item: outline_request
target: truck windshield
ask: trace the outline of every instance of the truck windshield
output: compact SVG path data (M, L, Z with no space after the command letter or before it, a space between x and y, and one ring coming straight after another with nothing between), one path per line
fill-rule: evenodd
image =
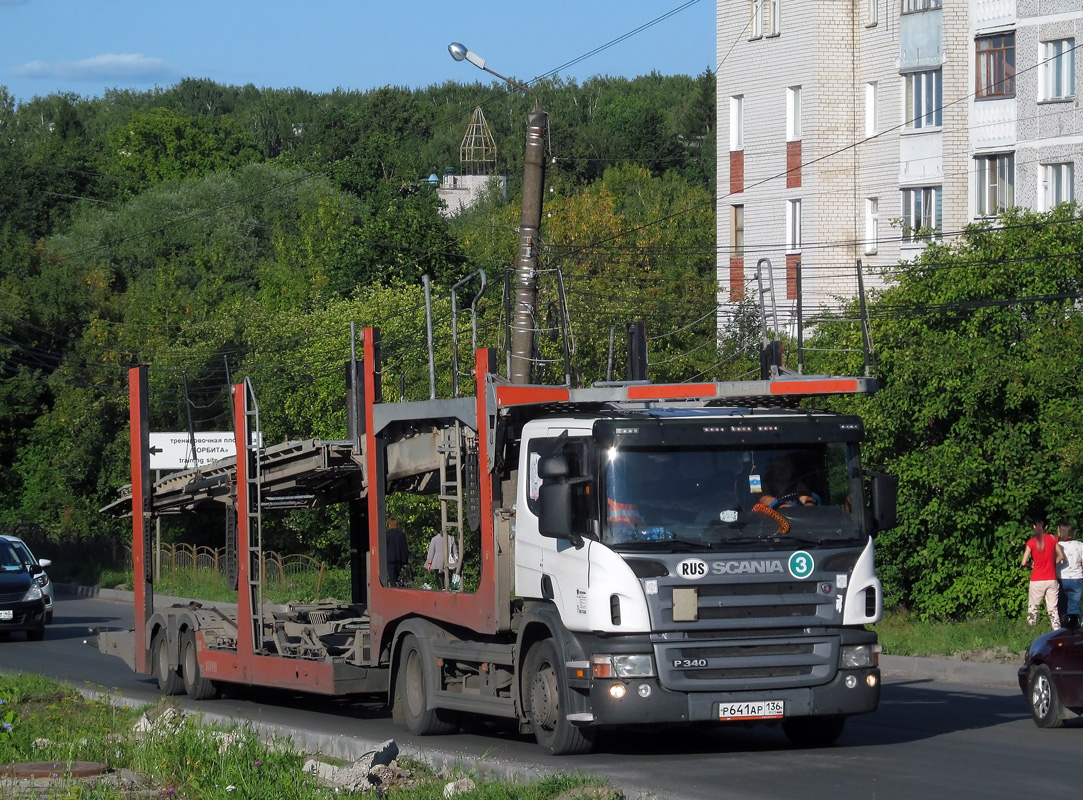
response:
M804 545L850 542L864 538L860 473L856 446L840 442L738 450L686 447L670 449L612 448L604 454L604 478L603 541L619 549L672 549L730 549L746 545L753 549L767 546L792 547L796 539Z

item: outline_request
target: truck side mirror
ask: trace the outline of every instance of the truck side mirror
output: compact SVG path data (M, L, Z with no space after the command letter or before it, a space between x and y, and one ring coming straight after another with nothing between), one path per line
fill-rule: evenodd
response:
M872 520L874 533L892 528L897 524L897 503L898 477L889 473L871 472Z
M571 469L568 458L561 454L540 457L538 465L538 476L542 479L538 499L538 533L544 537L569 540L577 547L582 544L582 537L574 531L574 503L575 481L569 481Z

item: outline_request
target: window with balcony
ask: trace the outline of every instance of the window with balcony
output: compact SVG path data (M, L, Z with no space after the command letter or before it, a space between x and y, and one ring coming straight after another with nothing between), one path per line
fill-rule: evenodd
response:
M1041 210L1048 211L1062 203L1069 203L1074 201L1074 163L1068 163L1042 164L1042 182L1041 191L1042 195Z
M903 242L916 242L940 237L942 229L942 187L938 186L906 188L902 190L903 210Z
M1015 51L1015 32L1011 32L989 36L977 37L976 42L976 95L978 99L1015 97L1016 56Z
M910 129L919 129L942 126L942 69L928 71L909 73L904 76L905 88L905 111L906 117L905 128Z
M993 155L975 157L977 184L977 215L984 217L993 217L1014 205L1014 179L1015 175L1014 152Z
M1044 100L1053 100L1071 98L1075 93L1075 49L1074 38L1042 42L1042 53L1040 98Z
M942 8L943 0L902 0L902 5L901 9L902 13L913 13Z

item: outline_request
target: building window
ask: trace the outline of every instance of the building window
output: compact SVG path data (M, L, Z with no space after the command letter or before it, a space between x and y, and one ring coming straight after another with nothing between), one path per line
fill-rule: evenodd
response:
M740 258L744 256L745 237L744 236L744 205L733 205L731 208L731 217L730 222L731 236L730 240L731 248L731 256L735 258Z
M1041 88L1040 98L1046 100L1069 98L1075 94L1074 38L1042 43Z
M905 86L906 121L905 126L910 129L919 129L931 127L938 127L942 125L942 69L911 73L904 76Z
M788 252L799 252L802 248L801 217L802 213L801 208L802 204L802 200L788 200L786 203L786 248Z
M878 8L879 0L866 0L865 14L866 16L865 23L868 28L878 24Z
M1074 202L1074 165L1070 163L1058 163L1042 165L1042 211L1048 211L1060 204Z
M942 186L907 188L902 190L903 204L903 242L926 240L932 237L938 238L942 229Z
M743 150L743 133L744 121L743 105L744 97L739 95L730 97L730 151Z
M976 38L976 97L981 98L1002 98L1015 96L1015 32Z
M776 36L780 34L780 8L781 0L765 0L767 7L765 24L766 22L767 34L770 36Z
M902 0L902 13L911 13L942 8L942 0Z
M874 197L866 198L865 233L865 245L864 252L869 255L878 253L878 233L879 221L878 198Z
M749 37L753 39L762 37L764 30L764 8L767 0L750 0L751 4L751 17L749 25Z
M992 217L1014 205L1014 153L975 157L977 176L977 215L984 217Z
M869 82L865 84L865 136L870 137L876 134L878 127L878 84L875 82Z
M786 135L787 141L792 141L802 139L801 122L801 86L786 88Z

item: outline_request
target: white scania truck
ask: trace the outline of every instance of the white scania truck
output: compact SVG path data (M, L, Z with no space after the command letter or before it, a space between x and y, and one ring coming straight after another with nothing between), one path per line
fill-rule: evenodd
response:
M837 740L848 716L876 710L880 691L877 636L865 626L880 620L883 593L875 572L873 534L895 523L895 485L892 477L867 471L861 461L862 422L858 417L797 408L807 398L874 391L871 378L792 376L770 380L689 384L616 383L587 389L510 384L496 373L494 353L477 351L475 396L415 402L382 402L379 332L364 330L364 363L350 368L351 432L347 441L310 440L257 447L258 408L250 385L234 386L237 457L150 483L145 367L132 370L132 483L110 510L134 517L136 629L99 635L101 649L125 656L137 671L155 675L163 690L210 698L222 683L274 686L326 694L385 692L397 718L416 734L454 733L464 713L508 718L552 754L587 753L600 729L649 725L777 723L798 746L823 745ZM350 503L353 597L271 609L262 600L261 524L270 509L334 503ZM199 606L155 607L148 531L154 515L224 510L236 564L237 610ZM386 498L393 492L433 493L441 506L441 534L454 541L467 569L444 562L436 589L389 586L385 540Z

